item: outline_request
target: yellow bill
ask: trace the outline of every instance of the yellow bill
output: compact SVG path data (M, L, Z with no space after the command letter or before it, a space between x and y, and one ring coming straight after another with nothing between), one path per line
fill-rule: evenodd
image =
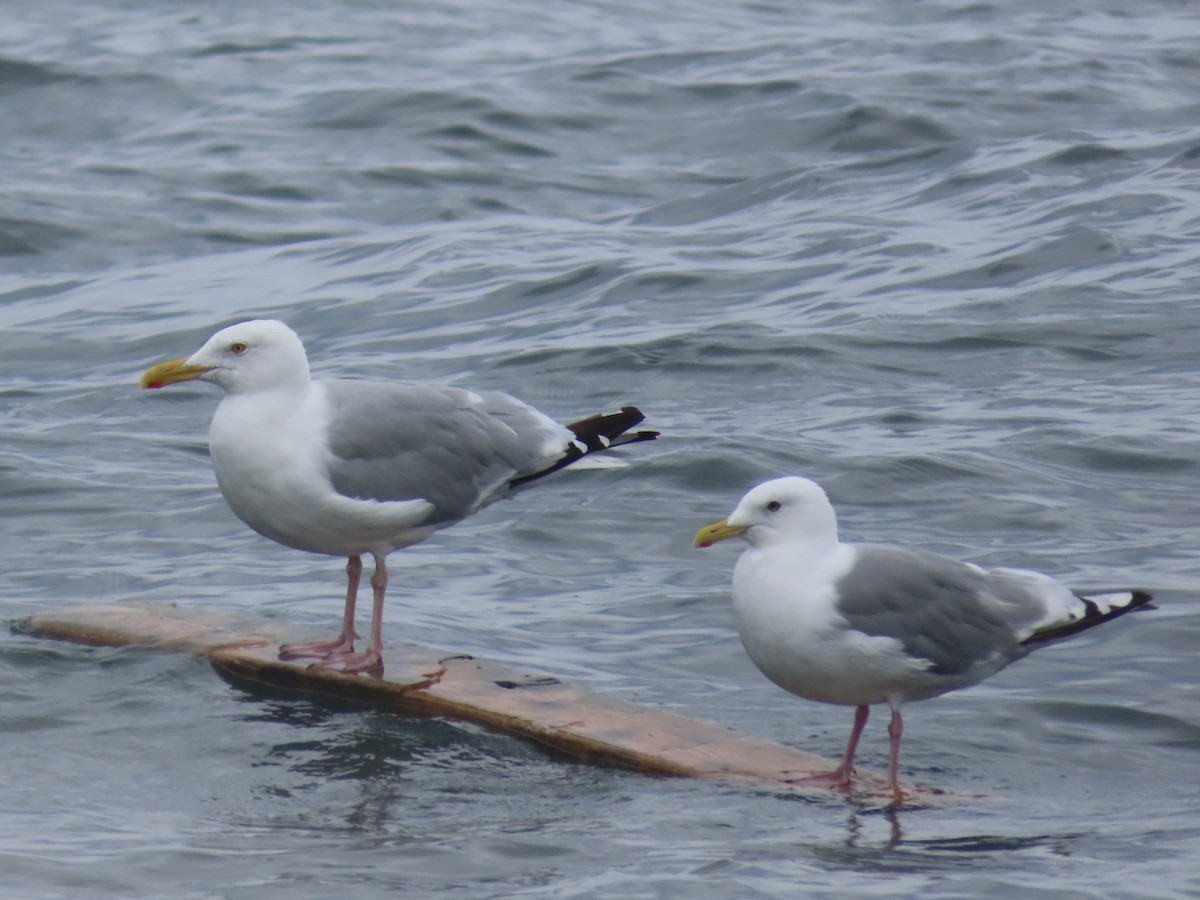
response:
M207 366L189 365L186 358L182 358L165 362L152 367L143 374L140 381L140 386L144 389L156 389L172 384L196 379L212 368Z
M696 532L694 539L694 545L699 548L707 547L717 542L743 534L748 526L740 526L730 525L727 519L723 519L703 527Z

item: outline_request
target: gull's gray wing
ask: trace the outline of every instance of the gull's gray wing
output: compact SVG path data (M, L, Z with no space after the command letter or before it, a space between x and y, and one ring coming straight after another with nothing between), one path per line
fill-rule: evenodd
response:
M873 636L886 636L900 641L908 655L928 660L933 674L952 676L963 675L978 665L1016 659L1029 650L1020 644L1025 630L1046 615L1046 606L1031 586L1000 571L985 571L926 551L882 545L859 544L854 567L835 584L837 609L853 628Z
M473 392L451 387L338 380L323 382L328 408L329 476L335 491L348 497L379 501L424 499L436 507L427 524L463 518L497 495L498 490L513 478L531 474L557 461L573 436L568 430L526 404L500 392Z

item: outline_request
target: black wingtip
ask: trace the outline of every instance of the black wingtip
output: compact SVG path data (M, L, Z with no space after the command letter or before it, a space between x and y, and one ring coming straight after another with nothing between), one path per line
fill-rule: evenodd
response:
M568 445L563 457L554 464L543 471L511 480L510 486L517 487L550 474L572 464L590 453L603 451L614 447L657 439L660 432L649 430L633 432L628 431L646 418L636 406L622 406L618 412L596 414L569 424L565 426L575 435L575 441Z
M1131 596L1131 601L1123 608L1123 612L1131 612L1141 610L1152 610L1158 607L1154 604L1154 596L1143 590L1137 589L1130 590Z
M567 425L577 439L587 447L586 453L607 449L613 446L655 439L660 433L656 431L641 431L630 434L629 430L644 421L645 415L636 406L624 406L617 412L590 416Z
M1156 609L1153 603L1153 595L1143 590L1135 589L1129 591L1130 599L1120 606L1115 606L1103 613L1094 600L1086 596L1076 594L1085 605L1085 614L1078 619L1038 631L1022 641L1022 645L1033 646L1061 640L1131 612Z

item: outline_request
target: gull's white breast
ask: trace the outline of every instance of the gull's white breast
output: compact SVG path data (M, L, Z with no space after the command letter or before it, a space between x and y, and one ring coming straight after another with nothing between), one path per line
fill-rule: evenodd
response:
M214 469L221 492L236 515L257 532L284 545L303 550L334 555L351 555L374 550L384 552L425 540L437 527L419 525L433 507L421 499L392 502L381 502L344 497L334 492L328 473L327 411L324 388L315 382L304 392L288 389L228 395L220 403L212 421L209 438Z
M852 545L838 544L831 554L810 555L791 547L748 548L738 560L733 579L734 606L739 634L749 656L766 677L789 692L814 701L845 705L871 704L927 692L927 664L905 654L901 641L886 636L872 636L853 630L836 609L835 583L854 565L855 551Z

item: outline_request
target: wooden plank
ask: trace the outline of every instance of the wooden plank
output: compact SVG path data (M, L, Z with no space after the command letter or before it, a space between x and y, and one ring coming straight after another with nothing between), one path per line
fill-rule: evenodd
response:
M270 622L248 625L217 616L166 605L107 604L74 606L32 616L21 629L34 636L97 646L145 646L205 655L220 674L234 682L336 697L412 713L467 721L537 742L573 757L656 775L712 778L750 782L805 794L827 794L833 789L824 782L803 782L814 774L832 770L835 762L764 739L741 735L718 724L573 688L553 678L515 671L488 661L409 644L393 644L384 650L385 677L352 676L276 658L283 635ZM860 773L854 796L890 798L884 778L871 773ZM914 799L927 802L929 792L922 789Z

